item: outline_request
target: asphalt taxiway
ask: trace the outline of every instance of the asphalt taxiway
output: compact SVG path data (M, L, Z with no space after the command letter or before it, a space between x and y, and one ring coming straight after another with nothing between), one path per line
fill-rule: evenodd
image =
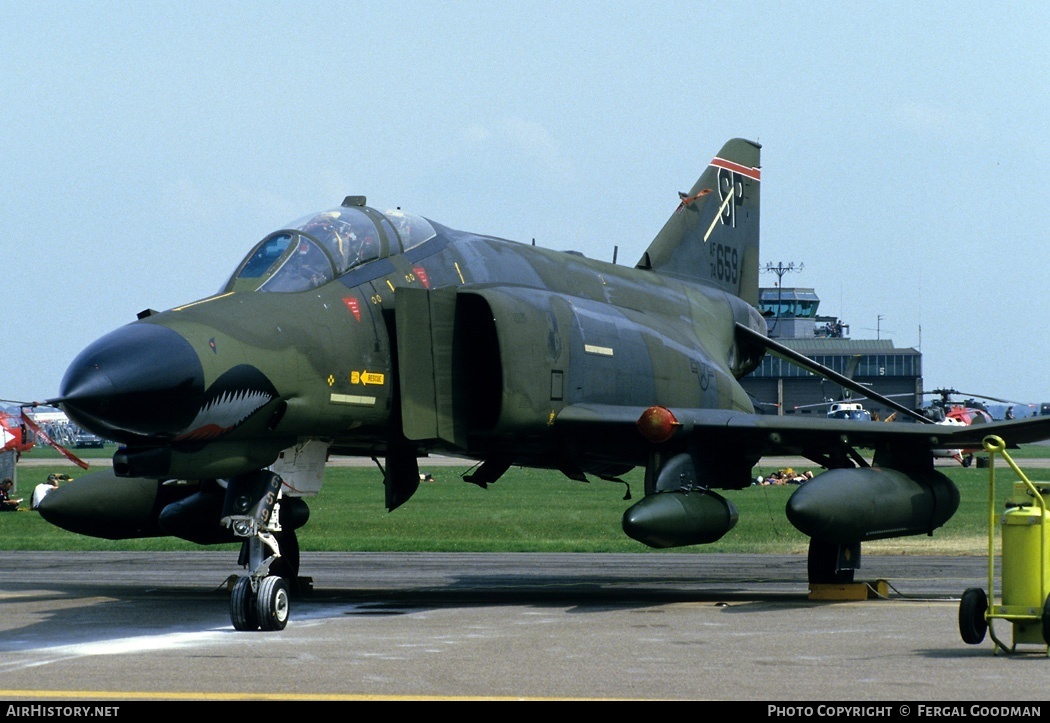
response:
M301 575L311 578L311 587L292 601L291 621L282 632L236 632L229 623L228 577L240 573L230 552L203 551L188 553L100 552L9 552L0 557L0 699L4 701L582 699L784 701L1032 701L1031 682L1050 680L1050 663L1042 646L995 654L990 638L980 645L965 645L958 631L959 597L967 587L987 587L988 561L982 557L866 556L856 579L881 583L886 595L843 601L811 598L804 556L659 553L585 554L303 553ZM1010 641L1010 624L1000 622L999 637Z

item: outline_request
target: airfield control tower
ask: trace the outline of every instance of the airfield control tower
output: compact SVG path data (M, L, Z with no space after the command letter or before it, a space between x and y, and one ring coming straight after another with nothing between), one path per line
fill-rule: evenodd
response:
M921 353L913 348L897 348L890 339L851 339L850 326L837 317L818 315L820 300L813 288L775 286L759 289L759 309L765 318L770 337L817 362L872 388L876 392L912 408L921 408L923 387ZM758 368L740 381L755 401L757 410L775 414L799 413L825 415L831 402L858 398L855 393L776 357L767 354ZM870 400L862 400L864 407L882 419L893 412Z

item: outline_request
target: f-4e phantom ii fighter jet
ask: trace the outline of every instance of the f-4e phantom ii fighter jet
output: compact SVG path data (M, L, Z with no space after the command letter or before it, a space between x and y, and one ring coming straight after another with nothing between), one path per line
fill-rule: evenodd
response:
M769 340L758 310L760 145L734 138L718 152L634 266L629 267L454 229L410 213L377 211L360 196L348 196L339 207L300 219L267 236L252 248L217 295L162 312L148 311L90 345L72 361L54 400L75 424L120 444L110 469L85 476L49 495L39 511L48 521L75 532L113 539L171 535L202 544L242 541L240 563L248 569L231 591L231 618L235 629L283 629L289 617L289 592L300 567L296 532L308 519L307 499L318 492L330 454L384 458L385 504L391 511L411 498L419 483L418 458L434 453L478 461L468 480L482 486L495 482L512 465L558 470L572 478L612 478L643 466L645 496L624 511L624 533L653 548L711 543L730 531L737 519L736 507L714 490L745 488L762 455L801 454L827 470L796 490L786 515L811 541L809 575L816 582L851 580L863 541L930 532L944 524L958 507L958 490L933 464L933 449L973 446L989 433L1016 444L1050 436L1050 418L954 428L937 425L888 398L880 401L920 423L894 425L759 415L738 380L753 370L766 352L781 355L871 398L871 391Z

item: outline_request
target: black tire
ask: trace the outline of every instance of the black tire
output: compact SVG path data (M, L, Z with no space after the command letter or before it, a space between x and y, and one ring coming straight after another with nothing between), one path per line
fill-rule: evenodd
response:
M234 629L244 631L259 629L259 619L257 613L257 605L256 596L251 586L251 580L247 575L238 579L231 593L230 604L231 619Z
M1044 641L1050 644L1050 597L1049 595L1046 601L1045 601L1042 613L1042 633Z
M290 601L287 583L282 577L272 575L265 578L260 584L256 604L256 612L259 626L262 630L271 631L283 630L286 626L290 612Z
M807 564L809 584L851 584L854 580L854 569L837 570L839 545L811 538L809 548Z
M987 630L987 620L985 616L988 609L988 600L985 591L980 588L969 588L963 594L960 602L959 615L959 626L961 637L966 644L979 644L984 640ZM1043 625L1045 630L1047 618L1047 611L1044 605Z

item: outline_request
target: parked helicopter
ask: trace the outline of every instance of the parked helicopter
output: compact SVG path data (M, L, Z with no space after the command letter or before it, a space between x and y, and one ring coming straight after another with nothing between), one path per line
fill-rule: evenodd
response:
M34 440L27 432L20 415L17 411L13 412L6 408L0 406L0 453L13 452L19 455L30 450L34 445Z
M928 391L921 392L921 396L937 396L932 402L919 410L922 414L936 423L958 426L965 426L996 421L985 401L1008 405L1004 417L1009 420L1014 418L1013 406L1029 407L1029 404L985 395L962 392L953 388L939 388ZM972 465L975 453L980 450L974 448L965 449L948 449L934 450L934 456L956 459L962 466L967 467ZM953 401L954 396L964 396L963 401Z
M954 389L944 388L939 388L929 391L925 391L920 394L926 396L935 395L940 398L934 400L921 410L924 415L936 422L941 421L946 418L953 418L964 424L982 423L992 421L992 416L984 403L977 398L1006 402L1005 401L982 395L967 394ZM962 402L952 401L952 395L964 395L968 397Z
M48 411L49 407L42 407L39 403L9 402L0 402L0 453L14 452L18 457L34 448L39 441L53 448L70 461L84 469L90 466L67 449L65 445L70 444L69 435L56 429L53 424L48 424L49 417L53 414L65 420L65 415L56 410ZM68 421L60 427L68 430ZM30 408L37 410L30 414ZM50 431L44 427L51 427Z

